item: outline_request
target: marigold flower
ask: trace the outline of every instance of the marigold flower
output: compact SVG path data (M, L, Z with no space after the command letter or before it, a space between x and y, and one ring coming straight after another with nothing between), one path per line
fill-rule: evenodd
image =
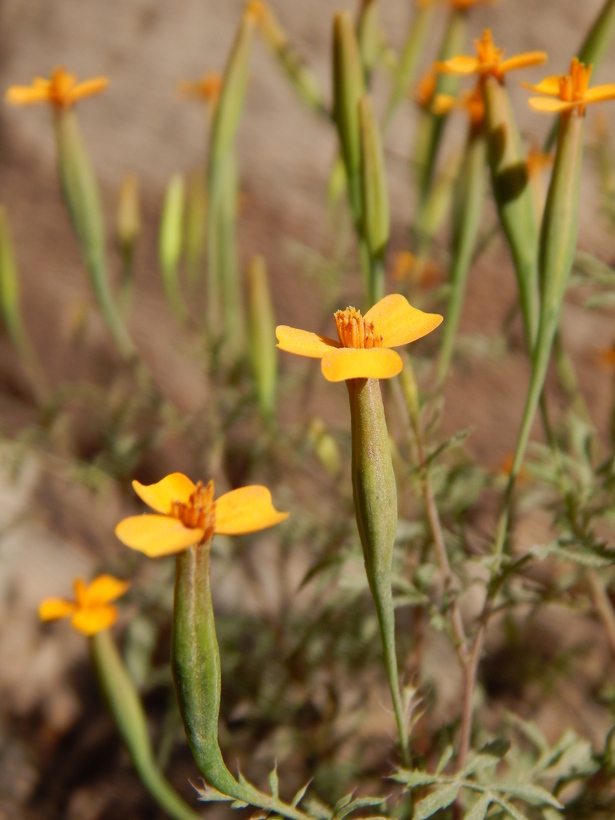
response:
M179 86L180 93L184 96L203 101L213 103L217 102L222 86L222 76L218 73L212 72L203 76L201 79L194 81L182 80Z
M98 577L88 585L80 578L76 579L73 585L75 596L75 601L59 598L52 598L44 600L39 606L39 618L45 622L71 616L71 626L89 637L112 626L117 618L118 612L117 607L111 605L111 602L124 595L130 586L130 582L119 580L110 575L105 574Z
M470 119L471 127L475 129L481 127L484 120L485 112L484 98L479 81L473 91L465 91L459 98L443 94L438 94L433 101L432 110L436 115L447 115L455 108L465 110L468 114Z
M214 534L235 535L250 533L276 525L288 518L288 513L278 512L272 504L270 491L263 486L247 486L224 494L214 502L214 483L212 479L206 486L201 482L195 484L182 473L172 473L153 485L143 485L133 480L133 487L138 496L150 507L156 511L157 515L146 514L127 518L120 522L115 529L116 536L127 546L153 558L180 552L192 546L207 542Z
M58 67L53 72L49 80L36 76L31 86L12 86L7 90L5 99L8 103L16 105L26 105L42 103L49 103L57 109L66 109L82 98L98 94L105 90L109 83L109 79L105 77L98 77L76 84L76 76L66 71L64 67Z
M547 97L530 98L528 102L535 110L547 113L559 113L571 111L577 107L579 115L583 115L586 105L615 98L615 84L605 84L588 89L592 66L586 66L575 57L571 62L569 74L547 77L537 85L523 84L528 88Z
M442 72L466 75L477 73L480 77L495 76L499 82L503 81L505 73L511 71L544 63L547 59L546 53L541 51L526 52L504 60L504 50L496 47L490 29L485 29L481 38L474 41L477 53L476 57L465 55L460 55L443 62L436 63L437 69Z
M401 294L392 294L383 298L363 316L353 307L334 313L339 341L310 332L285 326L276 327L277 347L287 352L308 357L321 359L321 368L326 380L334 382L358 378L373 379L391 378L401 371L403 365L400 356L392 348L407 344L424 336L436 328L442 322L442 315L429 314L412 307Z

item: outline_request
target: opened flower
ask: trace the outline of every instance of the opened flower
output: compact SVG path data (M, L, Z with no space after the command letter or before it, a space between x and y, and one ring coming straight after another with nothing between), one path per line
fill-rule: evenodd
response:
M423 312L411 306L403 295L393 294L383 298L363 316L353 307L338 311L334 315L338 333L339 341L310 332L285 326L276 327L277 347L292 354L321 359L322 373L328 381L336 382L351 379L374 379L391 378L402 370L402 359L392 348L407 344L424 336L436 328L442 322L442 316Z
M98 94L105 90L109 83L108 77L98 77L76 84L76 76L68 72L62 67L58 67L53 72L49 80L44 79L39 77L35 78L31 86L11 86L6 92L6 101L15 105L27 105L41 103L49 103L57 109L66 109L82 98Z
M249 486L230 491L214 501L214 483L212 479L206 486L201 482L195 484L182 473L172 473L154 485L143 485L133 480L133 487L138 496L150 507L156 511L157 515L148 514L130 517L120 522L115 531L118 538L127 546L144 553L149 557L158 557L180 552L194 545L205 543L216 533L227 535L245 534L268 528L282 522L288 517L288 513L279 512L273 507L269 490L263 486Z
M472 129L476 129L481 128L484 120L485 110L484 99L479 81L473 91L465 91L459 98L448 95L438 94L433 101L432 110L436 115L447 115L455 108L465 110L469 116Z
M86 635L91 636L112 626L117 619L118 609L110 603L124 595L130 586L129 582L119 580L110 575L105 574L98 577L88 585L80 578L76 579L73 586L75 595L75 601L59 598L50 598L42 602L39 608L39 618L45 622L71 616L71 625L76 629Z
M588 88L592 66L586 66L575 57L571 63L569 74L548 77L536 86L524 83L529 89L547 96L528 99L530 106L538 111L549 113L560 113L570 111L577 108L579 115L583 115L586 105L615 98L615 84L607 84Z
M504 60L504 50L496 47L490 29L485 29L481 38L474 41L478 56L460 55L436 64L439 71L447 73L466 75L477 73L480 77L495 76L501 83L506 72L544 63L547 59L547 54L541 51L526 52Z

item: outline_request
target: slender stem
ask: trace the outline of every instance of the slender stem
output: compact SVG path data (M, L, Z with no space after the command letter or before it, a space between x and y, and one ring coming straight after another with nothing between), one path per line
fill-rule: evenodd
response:
M605 628L612 652L615 654L615 612L607 592L604 584L594 569L588 569L587 576L595 609Z

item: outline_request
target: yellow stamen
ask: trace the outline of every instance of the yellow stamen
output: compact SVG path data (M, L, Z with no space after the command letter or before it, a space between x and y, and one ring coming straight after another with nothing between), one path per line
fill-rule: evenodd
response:
M360 311L353 307L349 307L343 311L337 311L334 316L340 341L345 348L362 348L369 349L382 346L383 337L374 332L374 324L371 322L366 322L362 316Z
M214 483L211 479L206 486L201 481L197 482L196 486L187 503L176 501L172 501L170 515L179 520L189 529L200 529L204 531L202 543L207 542L213 536L215 529L215 520Z

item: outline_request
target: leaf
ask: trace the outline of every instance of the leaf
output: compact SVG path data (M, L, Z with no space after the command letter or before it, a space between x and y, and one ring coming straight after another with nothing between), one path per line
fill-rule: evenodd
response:
M414 788L422 786L431 785L437 782L437 777L426 772L418 770L406 771L408 770L400 770L392 775L391 778L406 785L410 788Z
M527 816L519 811L515 806L507 801L497 797L498 796L492 795L492 802L495 803L505 810L508 814L516 820L530 820Z
M359 798L350 802L339 811L334 811L334 817L340 820L354 811L365 807L369 807L382 804L388 797L382 797L378 798L374 797L366 797L364 798ZM369 820L374 820L376 819L370 816Z
M214 788L210 786L204 781L202 781L203 785L202 789L198 788L194 783L190 783L197 793L197 801L202 802L227 801L231 801L233 798L220 792Z
M471 807L469 811L464 814L463 820L484 820L488 809L492 801L491 795L485 794L480 796L476 803Z
M458 783L446 784L441 788L433 792L427 797L417 804L414 816L414 820L426 820L426 818L432 817L436 812L451 805L456 799L462 785Z
M312 781L311 779L300 789L299 789L292 799L291 804L294 807L298 806L298 805L304 797L307 790Z
M270 790L273 797L277 799L279 798L279 780L277 772L277 760L273 769L270 773L268 778Z
M436 772L437 775L440 775L445 768L447 766L453 755L454 751L452 744L449 744L444 750L441 755L437 765Z
M539 560L543 560L549 556L554 556L566 561L576 563L582 566L594 568L602 568L612 566L615 562L615 550L600 550L600 551L588 549L585 550L560 547L557 543L552 542L544 545L536 545L531 548L529 552Z
M555 797L543 787L531 783L529 784L493 784L491 788L496 789L514 798L522 800L530 805L539 806L545 804L557 809L563 809L563 807Z

